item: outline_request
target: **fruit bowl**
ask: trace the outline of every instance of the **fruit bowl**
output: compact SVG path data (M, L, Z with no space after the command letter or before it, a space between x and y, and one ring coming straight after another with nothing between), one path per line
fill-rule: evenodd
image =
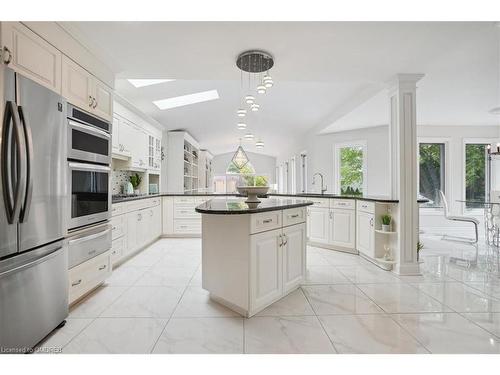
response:
M248 197L245 201L245 203L259 203L262 202L258 199L258 195L262 195L267 194L268 190L269 190L269 186L238 186L237 189L240 194L245 195Z

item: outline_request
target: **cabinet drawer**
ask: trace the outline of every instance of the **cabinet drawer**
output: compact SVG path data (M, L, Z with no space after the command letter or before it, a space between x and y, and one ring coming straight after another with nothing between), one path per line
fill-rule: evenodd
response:
M73 302L94 288L106 279L111 274L110 251L108 251L77 266L70 269L69 272L69 303Z
M252 214L251 220L251 224L250 233L252 234L266 231L276 229L281 227L282 217L282 211L271 211L269 212L265 212L256 214Z
M316 207L329 208L330 206L330 199L326 198L323 198L309 197L306 199L313 202L313 206Z
M115 265L117 261L123 256L124 252L125 239L126 238L122 237L112 241L111 253L110 254L111 260L111 264Z
M305 222L306 220L306 209L305 207L301 207L299 208L295 208L291 209L283 210L283 226L288 226L296 224Z
M201 215L195 211L194 207L188 206L178 206L174 207L174 218L181 218L179 219L188 218L200 218L201 220Z
M195 197L175 197L174 200L174 206L179 205L194 205L195 203Z
M347 199L332 199L331 204L331 208L354 209L355 207L355 200Z
M374 213L375 211L375 204L374 202L364 201L357 201L357 206L358 210L363 211L361 212Z
M112 217L125 213L126 211L125 203L120 203L116 204L112 204L112 210L111 208L112 214L111 212Z
M174 221L174 230L175 234L201 234L201 220L191 219L178 219Z
M122 215L114 217L111 219L112 231L112 240L118 239L119 238L123 236L125 232L125 215Z

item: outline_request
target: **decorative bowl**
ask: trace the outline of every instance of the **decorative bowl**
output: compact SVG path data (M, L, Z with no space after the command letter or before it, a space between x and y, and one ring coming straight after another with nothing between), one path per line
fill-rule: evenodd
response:
M262 195L267 194L268 190L269 190L269 186L238 186L237 189L240 194L245 195L248 197L245 201L245 203L259 203L262 202L258 199L258 195Z

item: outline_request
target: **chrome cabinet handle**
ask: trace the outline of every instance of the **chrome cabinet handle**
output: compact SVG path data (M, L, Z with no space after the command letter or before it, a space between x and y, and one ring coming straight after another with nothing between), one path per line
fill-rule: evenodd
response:
M94 98L93 97L94 104L92 108L95 109L97 107L98 103L96 99Z
M78 281L72 283L71 286L76 286L82 283L82 279L81 279L77 280Z
M293 215L289 215L289 218L295 218L299 217L299 214L295 214Z
M268 223L272 222L272 219L267 219L263 220L263 223Z
M284 246L286 246L288 242L288 239L286 235L283 235L284 240L285 239L283 243L281 244Z
M370 226L373 227L374 220L372 217L370 220Z
M139 213L138 216L138 221L141 221L142 219L142 214Z
M96 253L96 250L92 250L88 252L88 255L92 255L92 254Z
M108 267L105 265L102 266L98 268L100 269L98 269L99 271L102 270L106 269Z
M329 216L330 217L328 218L333 219L333 213L330 209Z
M282 234L279 234L279 247L282 247L283 245L283 239Z
M89 97L89 105L88 103L89 107L92 107L93 103L93 98L90 94Z
M4 46L3 48L4 56L3 62L7 65L12 61L12 54L8 47ZM5 60L5 55L8 54L8 58L6 59Z

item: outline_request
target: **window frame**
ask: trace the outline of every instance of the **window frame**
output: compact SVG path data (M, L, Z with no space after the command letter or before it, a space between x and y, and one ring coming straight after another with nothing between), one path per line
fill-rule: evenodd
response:
M292 157L291 157L289 165L290 167L290 172L291 180L290 193L292 194L296 194L297 183L296 178L296 157L294 156Z
M451 138L447 137L418 137L417 142L417 193L420 194L420 165L419 161L420 153L420 144L444 144L444 181L445 189L444 193L446 197L449 207L453 207L454 203L451 194L451 173L452 167L450 146ZM421 213L433 215L443 215L443 207L428 207L420 206Z
M466 144L490 144L494 145L498 142L498 138L476 138L470 137L468 138L462 138L462 169L461 171L462 175L461 179L462 183L462 190L461 194L462 200L466 200ZM461 202L461 211L463 215L470 216L482 216L484 211L482 208L468 209L467 210L465 202ZM491 186L491 181L487 181L487 188ZM486 195L491 192L486 191ZM488 168L488 165L485 167Z
M362 165L363 181L362 187L363 191L362 194L365 195L367 194L368 179L367 170L368 150L367 149L367 140L353 140L355 141L350 141L338 143L334 144L333 150L334 166L333 174L334 176L334 188L333 190L335 194L340 194L341 185L340 178L340 149L348 147L361 147L363 152L363 161Z
M305 150L299 153L300 160L300 174L301 182L300 186L301 190L301 193L306 193L307 191L307 177L308 169L307 171L308 166L308 162L307 151Z

